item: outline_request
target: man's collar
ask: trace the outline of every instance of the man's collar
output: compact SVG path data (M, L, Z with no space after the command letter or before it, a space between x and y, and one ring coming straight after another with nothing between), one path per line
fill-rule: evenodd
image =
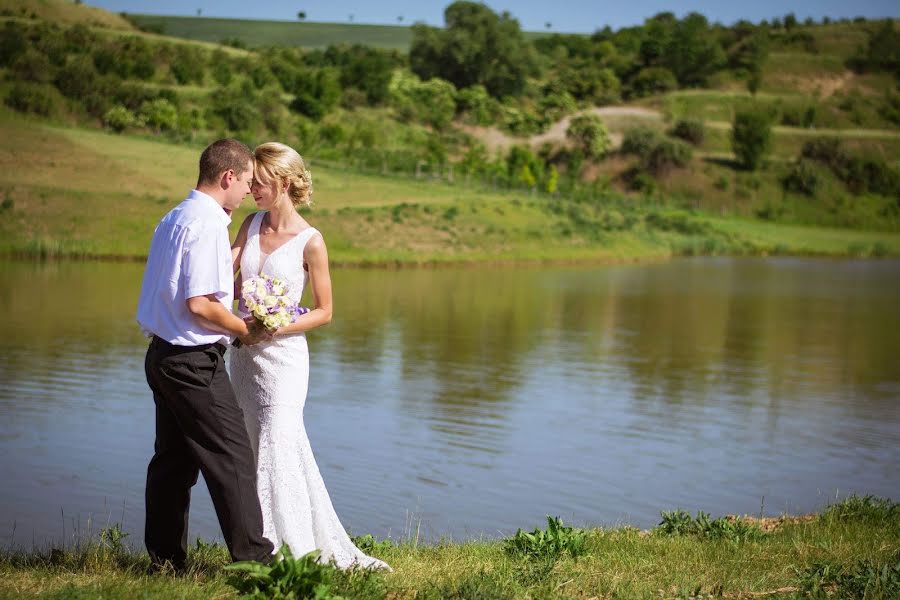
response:
M222 221L225 225L229 225L231 222L231 217L217 201L211 196L196 189L192 189L187 199L197 199L209 204L210 206L215 208L216 214L221 216Z

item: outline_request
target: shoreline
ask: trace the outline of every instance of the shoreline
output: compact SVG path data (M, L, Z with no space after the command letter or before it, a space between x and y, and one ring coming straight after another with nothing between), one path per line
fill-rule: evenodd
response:
M270 571L257 597L311 597L309 590L321 585L315 598L355 598L377 600L408 598L665 598L674 599L775 597L780 598L826 597L883 599L900 597L900 503L871 496L851 496L809 515L718 517L679 510L661 513L661 523L649 531L623 525L612 528L574 528L548 515L546 526L500 539L420 543L412 531L404 540L377 539L370 535L355 536L352 541L367 554L386 561L394 572L339 570L298 557L288 558ZM103 529L95 538L69 548L52 548L28 553L0 550L0 597L155 598L237 598L248 582L225 568L231 561L225 546L197 540L189 546L186 571L179 574L168 572L148 575L149 556L129 547L132 542L117 524Z
M452 258L419 260L391 259L377 260L363 259L359 260L333 259L328 262L331 268L370 270L387 270L469 268L489 267L494 268L577 267L588 267L653 264L684 258L807 258L843 260L879 260L900 258L900 253L879 254L837 253L824 251L772 252L765 251L745 252L648 254L629 257L563 258L458 259ZM0 260L27 262L85 262L108 263L144 263L147 255L124 255L93 253L62 252L57 253L9 251L0 253Z

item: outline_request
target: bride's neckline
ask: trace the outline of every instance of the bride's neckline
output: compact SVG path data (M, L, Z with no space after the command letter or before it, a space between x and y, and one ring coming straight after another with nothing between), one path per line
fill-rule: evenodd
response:
M267 211L262 213L262 216L259 220L259 224L256 228L256 245L259 250L259 254L262 259L259 266L261 270L268 259L274 254L289 244L308 231L313 228L312 225L308 225L280 244L270 252L263 251L262 246L262 227L269 213Z

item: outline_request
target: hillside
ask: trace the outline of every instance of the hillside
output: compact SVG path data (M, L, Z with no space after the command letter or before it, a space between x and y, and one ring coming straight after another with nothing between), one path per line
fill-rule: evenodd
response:
M0 89L5 177L0 179L0 198L12 218L37 195L48 212L40 223L8 218L2 251L17 253L138 256L145 251L139 233L158 215L154 206L182 196L187 181L157 193L132 217L117 214L105 229L131 232L110 237L89 228L78 228L75 207L90 202L99 214L144 188L131 186L128 173L158 191L161 179L135 165L181 156L162 181L181 181L202 145L223 135L237 137L251 145L275 138L297 147L316 167L324 201L314 211L333 231L334 257L345 262L430 262L500 260L617 260L702 252L782 252L877 255L895 252L894 233L900 230L898 158L900 154L900 94L891 71L853 62L872 59L875 38L897 43L897 22L848 22L775 28L749 25L729 29L663 15L649 19L646 27L587 36L544 36L519 46L532 56L534 70L508 95L493 97L483 85L459 87L441 78L421 79L411 71L423 66L403 53L366 46L331 46L324 53L281 44L264 52L98 24L86 6L62 2L30 2L15 15L0 16ZM678 27L704 27L705 43L728 53L700 87L648 57L652 27ZM731 135L737 114L764 112L770 137L762 160L751 168L736 154ZM764 34L768 50L758 64L758 88L751 94L741 53L747 41ZM109 160L123 171L106 191L95 181ZM72 143L94 168L80 171L63 156ZM599 151L571 131L585 116ZM194 19L208 23L218 39L229 37L220 20ZM67 11L81 19L72 27L60 15ZM321 30L320 23L281 24ZM688 61L671 69L706 68ZM124 166L110 147L132 159ZM363 35L365 25L345 25Z
M135 31L133 24L120 15L98 8L92 7L69 0L0 0L0 17L15 17L27 19L38 19L66 25L80 24L93 27L109 28L130 31Z
M900 234L857 232L835 229L788 226L712 217L665 207L641 207L609 198L605 203L588 206L560 199L553 202L521 192L499 193L471 186L358 174L311 160L315 190L313 210L305 216L327 234L331 259L337 264L409 265L472 262L620 262L701 253L761 254L774 253L877 256L900 254ZM197 156L201 148L69 127L55 127L20 119L0 108L0 217L0 254L132 258L144 257L155 222L194 186ZM254 207L248 199L232 221L234 229Z
M173 37L210 42L235 41L246 47L275 46L302 47L308 49L324 49L330 45L344 43L407 51L411 37L410 27L404 26L389 26L379 25L280 21L129 14L129 18L141 29Z

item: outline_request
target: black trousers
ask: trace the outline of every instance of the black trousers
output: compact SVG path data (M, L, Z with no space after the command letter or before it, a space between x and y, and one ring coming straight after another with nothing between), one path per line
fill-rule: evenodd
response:
M187 347L173 345L155 336L151 341L145 360L145 373L156 403L156 427L155 452L147 471L145 543L154 565L169 562L177 569L184 567L187 551L188 518L191 487L196 483L201 470L208 487L226 543L233 560L256 560L269 563L273 549L272 543L263 537L262 517L256 489L256 465L244 423L243 414L236 400L224 363L224 346L220 344Z

